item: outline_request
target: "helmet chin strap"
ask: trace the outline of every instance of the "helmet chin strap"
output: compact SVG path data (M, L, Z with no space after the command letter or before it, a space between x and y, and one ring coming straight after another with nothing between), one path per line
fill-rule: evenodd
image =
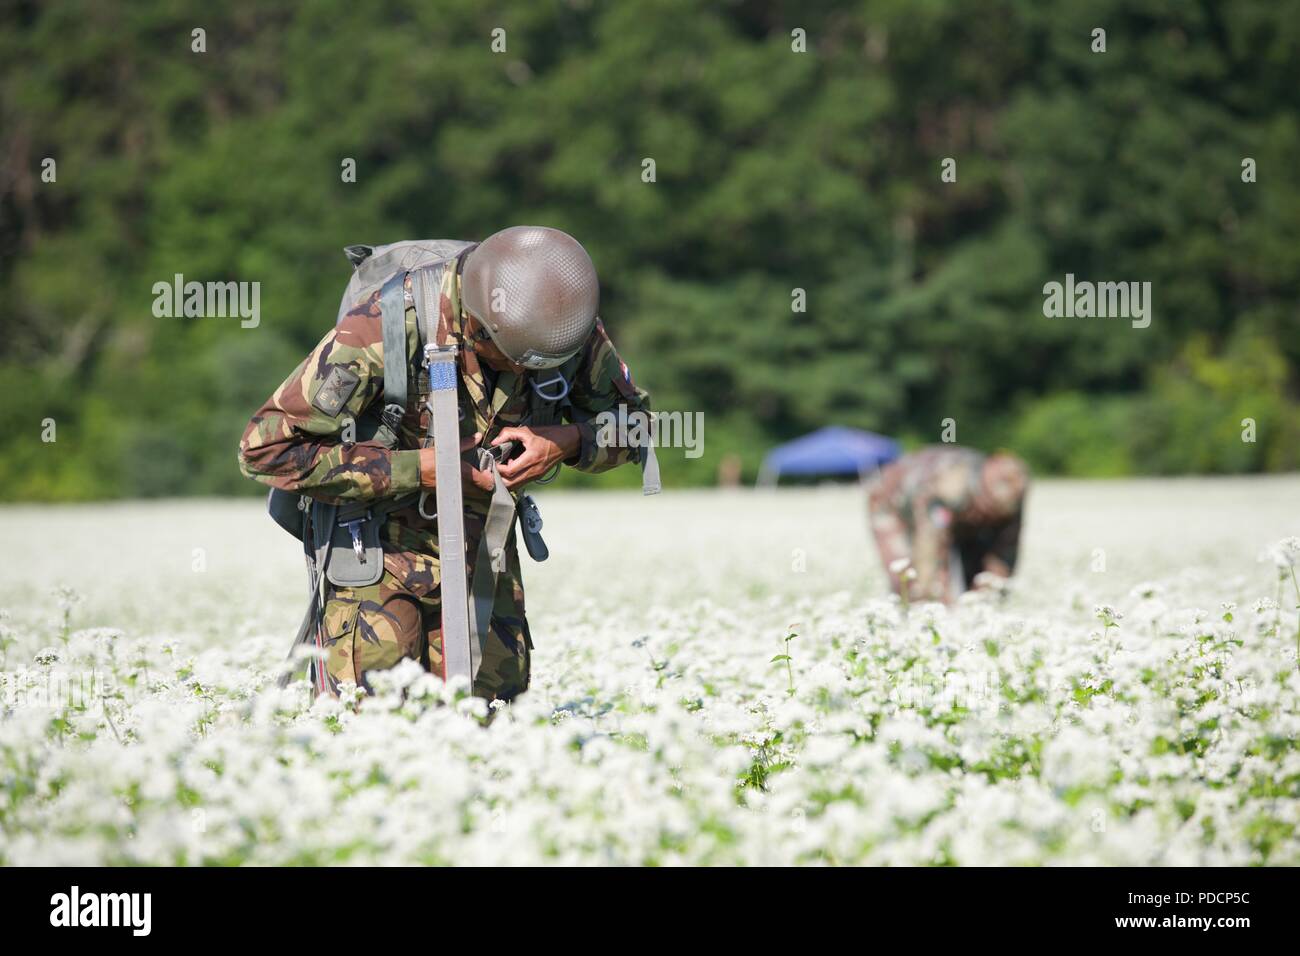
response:
M557 402L562 400L569 394L570 384L557 369L552 377L540 382L534 378L530 383L537 396L546 402Z

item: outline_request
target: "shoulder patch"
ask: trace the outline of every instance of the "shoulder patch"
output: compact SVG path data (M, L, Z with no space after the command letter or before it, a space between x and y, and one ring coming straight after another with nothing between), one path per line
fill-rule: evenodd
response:
M336 416L352 396L360 381L360 376L347 366L335 365L318 388L315 396L312 401L312 405L323 413L332 417Z
M615 355L616 363L620 368L619 372L615 372L610 376L616 389L623 398L629 401L637 401L639 397L626 365Z
M639 397L628 366L620 357L600 318L597 318L593 338L597 343L597 349L601 343L608 346L612 360L610 376L613 384L622 397L630 401L636 401Z

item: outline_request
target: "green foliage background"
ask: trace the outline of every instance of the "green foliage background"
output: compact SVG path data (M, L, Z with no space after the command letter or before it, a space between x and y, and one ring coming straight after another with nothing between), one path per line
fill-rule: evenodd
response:
M1040 470L1087 475L1295 469L1300 450L1296 400L1300 271L1300 123L1300 8L1273 0L1092 2L886 0L860 4L643 2L317 3L8 2L0 6L0 324L0 497L15 500L255 491L235 468L235 445L248 417L330 325L348 272L342 245L417 237L478 238L514 222L552 224L581 238L601 270L607 327L659 408L705 411L705 457L663 456L668 481L711 483L721 454L740 453L751 478L769 445L830 422L874 429L918 443L937 439L941 418L955 417L963 444L1016 447ZM1069 272L1081 279L1151 281L1155 319L1142 331L1121 320L1044 318L1042 285ZM262 325L242 330L237 319L155 319L151 286L172 277L261 282ZM941 160L957 159L958 182L940 183ZM1107 29L1107 53L1090 52L1092 28ZM1258 183L1241 182L1242 157L1258 162ZM207 30L207 53L190 52L192 28ZM57 159L57 183L40 182L43 158ZM792 29L807 31L808 53L791 52ZM341 182L343 158L357 160L358 182ZM1257 420L1257 442L1241 442L1243 417ZM57 420L57 443L40 441L43 419ZM643 158L655 158L658 182L642 183ZM495 27L507 30L507 52L490 51ZM807 312L791 312L793 288L806 290Z

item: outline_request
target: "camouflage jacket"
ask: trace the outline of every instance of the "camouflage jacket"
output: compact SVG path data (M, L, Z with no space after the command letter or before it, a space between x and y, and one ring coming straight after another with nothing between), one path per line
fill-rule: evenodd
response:
M419 451L429 424L427 373L416 359L420 341L415 307L406 308L409 397L396 450L372 440L344 441L351 434L366 434L359 422L382 408L384 355L379 292L350 310L255 414L243 434L238 458L243 473L270 486L332 502L394 497L419 490ZM571 466L594 474L639 458L639 449L598 443L595 416L625 406L649 414L648 393L636 387L599 320L578 358L569 393L553 421L579 425L582 446ZM458 270L448 267L443 278L440 320L450 341L459 343L461 436L481 432L484 447L506 426L535 424L539 409L527 373L491 372L464 345ZM403 578L423 579L430 588L436 579L437 522L422 518L414 506L391 513L381 535L387 546L386 564ZM487 512L489 496L469 484L464 488L467 544L474 548ZM512 533L507 550L514 552L516 538Z
M918 575L916 594L941 601L949 594L953 552L959 554L967 585L994 560L1011 572L1016 564L1022 514L1019 499L1009 505L985 486L984 471L986 456L973 450L949 445L936 445L908 454L885 468L869 494L873 525L886 565L899 558L909 558Z

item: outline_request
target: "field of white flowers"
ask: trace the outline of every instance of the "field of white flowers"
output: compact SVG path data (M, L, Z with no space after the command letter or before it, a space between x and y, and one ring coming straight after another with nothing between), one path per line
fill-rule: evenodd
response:
M1037 484L1031 494L1021 570L1008 593L971 596L952 609L892 601L867 537L861 493L845 488L758 493L540 494L553 559L540 567L524 559L535 651L533 690L488 721L481 702L456 698L417 668L396 671L375 699L311 702L301 687L277 693L273 681L302 609L305 582L296 546L250 501L0 509L7 554L1 564L0 864L466 863L471 864L1300 864L1300 849L1296 558L1300 477L1281 478Z

